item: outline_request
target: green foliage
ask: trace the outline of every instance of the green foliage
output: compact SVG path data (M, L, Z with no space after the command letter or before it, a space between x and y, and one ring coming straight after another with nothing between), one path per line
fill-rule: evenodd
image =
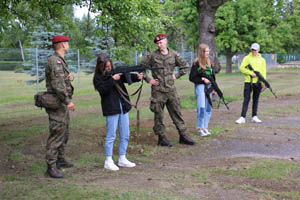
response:
M257 41L261 46L262 51L267 53L272 52L283 53L289 50L286 45L296 40L292 34L293 30L297 30L289 20L294 19L295 21L299 20L299 17L292 13L300 9L298 5L293 12L287 9L291 4L296 5L294 1L287 2L283 0L271 0L263 1L255 0L251 1L245 0L241 0L237 1L229 1L219 8L216 14L216 24L218 30L216 40L218 46L220 50L232 53L241 52L248 52L250 44Z
M198 33L198 14L195 0L178 1L176 0L166 0L164 6L164 10L163 12L167 15L172 17L170 23L166 24L167 26L167 32L171 47L175 49L177 44L183 41L187 46L191 46L195 49L197 49Z
M92 12L101 13L96 16L97 29L94 34L99 38L113 38L115 48L113 52L118 59L128 61L128 51L132 48L136 48L140 52L146 49L151 49L153 45L153 41L152 40L157 33L165 30L161 22L161 21L167 19L161 13L162 7L159 0L149 0L141 1L137 0L111 1L104 1L94 0L92 6ZM107 46L108 50L113 46Z

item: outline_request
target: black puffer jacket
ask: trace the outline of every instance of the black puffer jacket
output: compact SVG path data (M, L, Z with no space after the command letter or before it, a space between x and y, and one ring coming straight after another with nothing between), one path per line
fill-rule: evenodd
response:
M120 105L120 101L121 101L122 108L124 114L130 111L131 107L131 105L124 100L119 93L115 85L117 82L126 94L128 94L127 90L124 84L125 82L126 84L126 79L124 75L121 75L120 79L118 80L117 81L113 79L111 75L95 74L93 81L96 89L99 93L101 98L101 102L102 110L104 116L112 115L121 113ZM131 74L132 81L134 82L138 82L137 74ZM129 101L129 97L125 97L128 99Z

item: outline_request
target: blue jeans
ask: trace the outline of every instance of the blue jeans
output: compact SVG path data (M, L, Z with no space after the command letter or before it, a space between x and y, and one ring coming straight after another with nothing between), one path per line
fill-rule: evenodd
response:
M208 128L208 124L210 120L211 114L211 106L208 101L207 97L205 95L205 85L203 84L199 84L195 86L195 93L197 105L197 117L196 128ZM212 98L212 94L210 94L211 99ZM210 88L210 85L209 86Z
M116 138L116 134L117 126L119 129L120 140L119 145L119 155L126 155L126 152L128 144L130 132L129 131L129 117L128 113L124 114L122 112L122 105L121 107L121 113L119 114L112 115L106 116L106 128L107 130L105 144L105 156L112 156L113 154L113 148L114 142Z

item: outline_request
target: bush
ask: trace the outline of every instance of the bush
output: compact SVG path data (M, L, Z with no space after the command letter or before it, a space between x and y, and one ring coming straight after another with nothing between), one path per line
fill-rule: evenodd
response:
M285 55L283 54L277 54L277 61L280 65L281 64L285 62Z
M22 65L18 65L15 69L14 72L17 73L23 73L24 71L24 69Z
M11 71L15 70L16 67L20 65L21 62L7 62L4 61L0 62L0 70L7 71Z

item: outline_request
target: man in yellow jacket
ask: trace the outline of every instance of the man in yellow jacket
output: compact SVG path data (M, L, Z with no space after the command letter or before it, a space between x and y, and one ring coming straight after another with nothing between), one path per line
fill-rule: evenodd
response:
M256 71L260 72L262 76L266 79L266 63L264 58L259 53L260 49L260 45L257 43L253 43L251 46L251 52L246 56L244 58L242 62L240 67L240 71L244 74L244 98L241 116L236 122L237 124L241 124L246 122L246 115L248 108L252 91L253 91L252 104L252 120L250 121L257 123L261 123L262 121L257 117L257 113L259 97L261 92L265 87L264 83L258 82L258 78L255 73L247 68L249 64L251 65L254 71Z

